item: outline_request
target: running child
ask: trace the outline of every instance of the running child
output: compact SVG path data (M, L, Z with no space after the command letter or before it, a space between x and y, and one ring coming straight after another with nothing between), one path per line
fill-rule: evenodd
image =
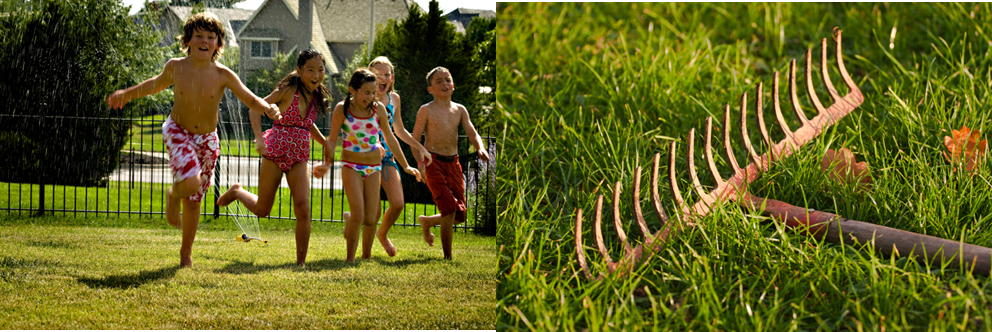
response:
M271 128L262 133L259 113L250 113L250 121L254 132L257 152L263 157L259 171L258 196L244 190L239 183L235 183L217 201L218 206L225 206L237 199L252 213L263 218L270 214L275 196L284 173L287 180L292 198L294 211L297 217L296 232L297 264L304 267L311 233L311 212L309 204L310 184L308 165L310 158L310 142L311 138L323 146L327 143L315 123L317 112L326 113L329 108L328 96L330 92L323 83L325 72L325 58L313 48L299 53L296 69L281 80L271 94L264 98L266 102L277 104L282 117L274 122ZM324 155L325 163L329 163L331 157Z
M182 230L183 234L180 252L180 266L185 267L192 266L191 251L200 216L200 202L211 183L214 166L219 153L219 143L216 131L218 120L218 108L226 87L254 112L263 113L275 118L279 117L279 108L266 102L249 91L234 72L216 61L223 51L225 34L220 19L207 11L190 17L184 24L182 40L182 51L188 56L168 60L161 74L129 88L116 91L105 99L111 108L121 108L133 99L157 93L171 86L174 90L174 104L170 115L162 125L163 137L170 156L170 166L174 179L172 187L167 190L165 214L169 224Z
M347 246L347 262L353 262L359 241L358 237L364 225L367 229L374 230L379 214L379 196L381 163L383 157L379 134L381 129L386 143L397 156L396 160L400 163L406 173L413 175L420 181L420 174L417 169L409 166L388 123L388 115L383 104L376 101L376 76L368 69L357 69L348 82L348 94L345 100L336 105L331 118L331 132L327 139L329 148L325 149L325 156L332 156L336 149L336 142L340 134L343 138L341 158L343 163L341 174L343 189L347 198L350 211L343 213L345 224L344 235ZM331 163L325 158L325 164L315 167L314 175L320 177Z
M440 225L442 247L445 259L452 259L452 248L453 226L466 220L465 185L458 157L458 126L462 125L468 138L478 152L479 158L483 161L489 161L488 152L483 148L481 138L474 128L466 108L462 105L451 101L454 85L452 77L448 69L441 67L436 67L427 74L428 91L435 99L419 108L412 136L418 138L426 134L424 145L435 161L429 164L425 162L420 163L424 173L425 181L432 194L436 206L440 213L432 216L419 216L418 220L422 228L424 240L433 247L434 236L429 229L436 225ZM414 155L419 154L419 150L414 150ZM421 160L423 156L414 156Z
M379 56L371 61L368 68L377 76L377 101L385 105L389 118L389 123L395 136L412 147L420 149L420 154L429 156L428 151L410 135L403 125L401 113L401 105L400 96L393 89L395 80L393 66L387 57ZM387 237L388 232L404 209L405 204L400 177L399 166L394 155L388 146L384 146L385 154L382 160L381 184L390 205L382 215L382 221L375 235L387 254L392 258L396 253L396 248ZM372 236L375 225L363 229L362 247L363 251L362 258L371 258Z

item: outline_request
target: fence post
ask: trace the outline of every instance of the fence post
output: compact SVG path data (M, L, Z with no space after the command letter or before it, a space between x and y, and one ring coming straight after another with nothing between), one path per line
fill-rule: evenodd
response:
M45 206L45 192L44 177L41 177L41 180L39 184L40 187L39 192L40 201L39 205L38 216L42 216L44 214Z

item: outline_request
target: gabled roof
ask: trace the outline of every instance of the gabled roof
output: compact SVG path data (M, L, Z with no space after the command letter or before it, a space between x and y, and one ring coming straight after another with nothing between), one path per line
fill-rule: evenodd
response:
M239 37L244 39L263 38L279 38L283 35L279 30L270 28L254 28L246 30L260 11L271 1L276 1L280 2L288 8L298 23L299 19L299 0L265 0L258 8L255 12L238 30ZM320 17L316 9L312 11L312 19L310 47L315 49L325 56L327 69L333 74L338 74L340 70L333 60L333 56L326 42L325 36L320 24ZM304 1L313 1L311 0L301 0ZM297 48L296 51L302 51Z
M495 17L496 15L495 11L490 10L478 9L473 9L461 7L454 10L444 15L447 16L452 14L471 15L477 15L483 17Z
M367 42L369 30L369 15L371 11L369 0L315 0L314 11L319 14L320 22L327 42ZM376 25L384 23L389 19L401 20L407 16L411 0L375 0L375 21Z
M231 20L245 20L252 16L255 11L235 8L204 8L205 11L215 14L222 21L224 30L227 37L225 41L229 47L238 47L236 35L237 30L232 27ZM176 16L181 24L191 15L193 7L181 6L167 6L166 10Z
M265 8L268 3L273 0L266 0L261 3L261 4L247 20L241 27L239 30L235 31L236 35L241 35L244 29L252 23L262 8ZM280 1L288 8L294 16L294 18L298 19L298 0L274 0L275 1ZM289 3L292 2L292 4Z

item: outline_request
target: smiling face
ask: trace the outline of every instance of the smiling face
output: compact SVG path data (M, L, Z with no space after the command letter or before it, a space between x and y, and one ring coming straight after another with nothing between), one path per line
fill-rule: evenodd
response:
M376 98L377 83L369 81L363 84L357 90L350 86L348 87L349 91L353 97L351 102L355 105L356 109L367 109Z
M375 73L377 80L377 91L380 95L384 95L391 91L394 83L394 78L392 70L389 66L383 63L377 63L370 69Z
M454 84L450 72L446 71L437 71L430 77L430 84L428 88L428 92L436 96L448 96L450 97L454 89Z
M302 67L298 67L297 71L304 85L308 91L315 91L324 79L325 74L324 61L319 57L313 57L306 61L306 62Z
M188 45L189 49L188 52L189 56L199 60L212 60L219 47L217 34L211 31L200 29L195 29Z

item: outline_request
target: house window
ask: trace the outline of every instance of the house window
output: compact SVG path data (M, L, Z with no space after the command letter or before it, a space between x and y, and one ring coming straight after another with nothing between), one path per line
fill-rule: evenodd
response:
M274 42L270 41L251 41L251 57L260 58L272 58L273 56Z

